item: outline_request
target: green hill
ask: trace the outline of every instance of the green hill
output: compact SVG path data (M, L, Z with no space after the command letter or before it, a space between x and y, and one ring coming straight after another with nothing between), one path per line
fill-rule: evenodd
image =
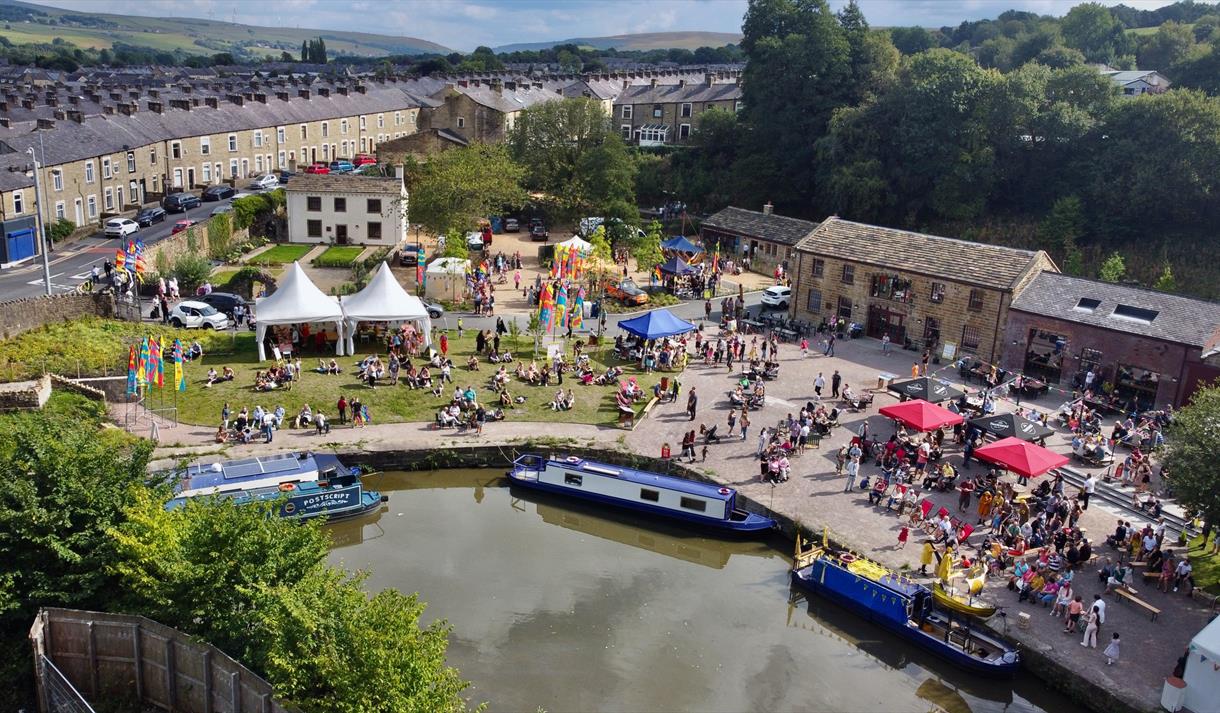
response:
M628 34L598 37L584 37L550 42L516 43L497 47L493 50L498 53L548 49L557 45L570 44L597 49L639 50L644 51L662 49L687 49L692 50L702 47L719 47L740 42L742 36L738 33L731 33L696 31L676 31L670 32Z
M236 56L249 55L278 55L283 51L299 56L302 41L322 36L331 55L381 56L395 54L449 53L449 49L441 45L417 38L356 32L280 27L262 27L196 18L164 18L79 12L11 0L0 0L0 35L15 43L50 43L57 37L83 48L109 49L117 43L166 51L180 50L192 54L232 53Z

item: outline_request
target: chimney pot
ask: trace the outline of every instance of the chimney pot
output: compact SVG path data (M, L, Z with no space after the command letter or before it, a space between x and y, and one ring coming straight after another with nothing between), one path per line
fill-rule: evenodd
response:
M771 202L767 202L763 207L763 214L768 215L772 215L773 210L773 206Z

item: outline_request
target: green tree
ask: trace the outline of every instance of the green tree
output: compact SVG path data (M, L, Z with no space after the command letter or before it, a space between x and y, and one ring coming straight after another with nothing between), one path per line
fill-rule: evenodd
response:
M1160 274L1153 285L1154 289L1165 292L1176 292L1178 288L1170 263L1166 263L1163 268Z
M516 207L523 204L526 196L521 186L523 169L511 159L504 145L476 144L439 153L423 164L411 163L407 165L407 182L410 195L411 219L422 224L433 234L444 234L452 230L466 231L472 229L479 218L498 213L506 207Z
M1060 45L1055 45L1043 50L1037 55L1036 61L1041 64L1056 69L1063 69L1085 64L1084 55L1078 50Z
M1061 21L1061 29L1065 44L1081 51L1089 62L1111 63L1119 56L1127 53L1129 47L1123 27L1113 16L1109 8L1094 1L1074 6Z
M451 228L446 234L445 246L440 257L445 257L463 259L469 259L469 248L466 242L465 234L462 230L455 228Z
M309 47L308 40L302 40L301 57L301 63L310 62L310 51Z
M1170 21L1159 26L1156 32L1141 40L1137 52L1138 66L1145 68L1158 69L1165 73L1172 73L1174 68L1191 57L1196 47L1196 41L1191 27Z
M1220 452L1220 429L1216 427L1220 419L1220 388L1214 383L1195 392L1189 404L1177 411L1172 422L1166 428L1166 450L1164 462L1173 474L1173 487L1175 498L1189 510L1197 513L1214 526L1220 522L1220 488L1216 487L1215 453Z
M1084 232L1086 218L1079 198L1075 196L1066 196L1055 201L1050 212L1039 224L1037 234L1040 247L1052 255L1060 264L1066 273L1080 275L1081 256L1077 243Z
M60 218L53 223L44 226L44 231L47 237L54 243L58 243L72 235L76 228L75 223L64 218Z
M639 238L632 247L631 252L637 263L637 270L651 270L654 266L663 262L664 258L661 248L663 226L659 222L654 220L649 225L643 237Z
M698 209L713 211L733 203L739 194L739 181L746 180L735 168L741 153L744 129L735 112L713 108L699 113L696 119L698 130L694 133L688 150L670 155L673 189L682 199Z
M897 50L905 55L911 55L931 49L938 45L936 38L929 31L922 27L915 26L911 27L896 27L889 30L891 41Z
M1098 278L1104 282L1115 283L1119 282L1124 276L1126 272L1124 257L1119 252L1114 252L1105 259L1099 269Z

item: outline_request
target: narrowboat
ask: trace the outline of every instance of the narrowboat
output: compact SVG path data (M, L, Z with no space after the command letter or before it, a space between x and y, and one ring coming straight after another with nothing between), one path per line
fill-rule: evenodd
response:
M732 533L756 533L769 531L777 527L774 519L746 511L737 506L735 489L573 457L530 455L517 457L507 475L511 483L538 490L570 496L600 504L623 508L680 522Z
M324 515L332 521L361 515L375 510L389 499L377 491L364 488L359 467L347 467L333 455L301 452L190 466L170 476L174 482L175 497L167 503L166 509L180 508L189 499L197 497L215 497L243 504L258 501L282 500L278 513L282 517L304 520Z
M832 550L827 544L805 551L799 538L791 582L798 588L827 598L886 628L931 653L971 673L990 677L1003 678L1013 676L1019 667L1019 655L1016 649L992 635L971 627L970 618L937 607L935 598L928 588L877 563L845 551Z

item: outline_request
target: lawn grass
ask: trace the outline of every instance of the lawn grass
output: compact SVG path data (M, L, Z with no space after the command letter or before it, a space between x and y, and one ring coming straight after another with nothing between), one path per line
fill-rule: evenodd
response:
M235 414L244 405L252 410L258 404L270 409L282 405L289 416L294 416L305 403L335 419L337 398L343 394L349 401L356 397L369 407L372 423L432 422L438 409L450 401L455 386L473 386L481 402L493 407L498 402L488 383L498 367L483 360L477 373L465 369L466 360L474 351L475 339L471 333L459 340L450 333L449 354L455 363L454 384L448 384L438 399L428 391L407 389L404 385L392 386L385 381L373 390L356 379L354 365L365 354L385 351L380 346L357 344L358 355L337 358L345 373L327 376L313 371L320 356L328 360L335 355L309 352L302 354L303 378L289 390L254 392L255 373L273 365L273 361L258 363L252 333L238 335L237 349L231 353L186 365L187 391L175 394L168 389L163 395L154 390L150 398L157 404L159 398L176 404L181 422L209 426L217 424L225 402ZM512 396L525 396L527 401L506 410L507 420L614 425L617 421L614 386L585 386L568 377L562 387L574 390L576 408L559 414L548 408L558 386L546 388L530 386L513 379L508 387ZM235 380L204 388L208 367L220 371L224 365L234 368ZM650 391L663 375L642 373L632 365L625 365L625 377L635 376L645 391ZM510 348L517 358L531 359L531 339L522 335L518 347L507 337L501 344ZM603 372L611 362L617 363L608 350L592 355L594 371Z
M313 249L314 245L295 245L285 244L274 246L252 258L249 262L253 264L285 264L298 261Z
M1188 552L1193 570L1192 571L1196 586L1211 594L1220 595L1220 556L1210 554L1211 550L1211 544L1204 543L1201 535L1192 539L1189 543ZM1216 537L1220 537L1220 533L1215 533L1210 540L1213 544Z
M365 248L361 246L331 246L311 262L315 267L349 268L360 254L364 252Z

